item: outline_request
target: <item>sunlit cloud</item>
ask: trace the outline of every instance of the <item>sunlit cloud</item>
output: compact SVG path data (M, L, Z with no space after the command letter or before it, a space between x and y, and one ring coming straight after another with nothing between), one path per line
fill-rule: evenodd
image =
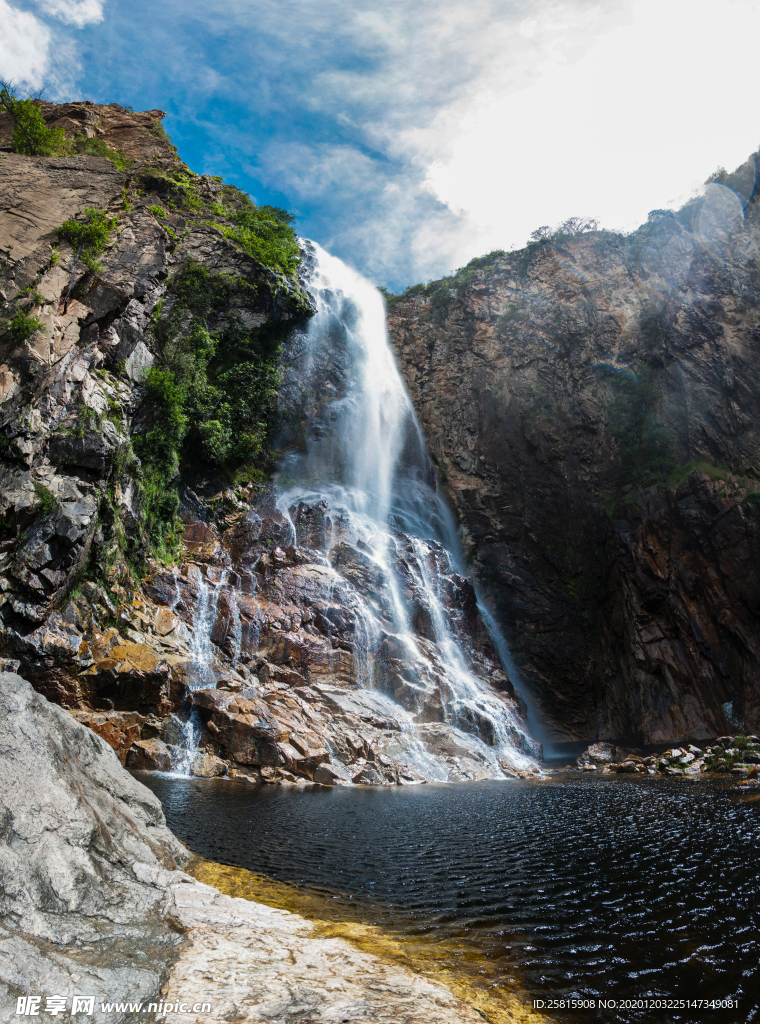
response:
M104 0L36 0L37 5L44 13L62 21L80 28L86 25L100 22L103 18L103 12Z
M77 91L84 97L167 110L166 125L188 162L199 171L224 174L260 200L294 209L300 229L377 281L395 288L446 273L486 250L523 245L532 229L577 215L599 218L605 228L634 228L651 209L690 194L719 163L734 167L760 142L754 115L754 41L760 28L760 9L754 0L726 0L718 7L701 0L503 0L438 0L434 6L411 0L228 0L107 0L14 0L0 0L15 42L3 41L3 64L32 84L46 83L62 94L61 75L81 67Z
M50 29L30 12L19 10L12 6L5 0L0 0L0 23L3 27L3 31L0 35L0 75L3 79L30 89L39 89L44 83L49 72L50 60L49 54L51 39Z
M571 215L596 216L606 228L630 230L646 219L649 210L683 203L720 163L731 169L741 163L760 142L760 125L751 108L754 39L760 28L760 8L753 2L727 0L718 11L713 4L637 0L626 23L592 39L575 63L547 59L531 87L507 94L485 93L471 105L455 132L442 130L450 153L429 163L428 186L440 200L467 213L482 247L520 246L539 223L555 224ZM435 139L427 143L429 152L435 149ZM462 256L477 254L471 246Z

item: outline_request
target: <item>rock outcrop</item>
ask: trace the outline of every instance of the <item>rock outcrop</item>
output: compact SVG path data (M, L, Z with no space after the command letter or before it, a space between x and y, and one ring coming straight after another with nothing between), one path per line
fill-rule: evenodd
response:
M390 582L377 560L317 501L279 508L276 489L258 484L230 486L217 464L178 449L156 469L148 449L171 445L172 431L192 413L159 405L191 386L198 408L224 405L205 369L223 344L231 347L228 376L255 365L240 360L286 338L278 412L290 431L281 447L295 446L320 424L320 402L307 407L297 330L314 310L302 283L253 258L236 233L240 213L254 209L235 189L186 168L161 128L162 113L78 103L40 107L49 126L63 128L82 153L64 157L27 157L5 151L0 159L0 259L3 311L0 358L0 658L107 741L129 768L158 770L179 766L202 776L230 775L257 781L307 781L328 784L405 784L430 778L471 779L499 773L492 720L478 708L454 712L422 578L430 571L440 577L440 603L455 624L468 664L516 723L510 741L529 754L537 751L521 724L519 703L481 620L470 581L451 571L441 550L420 549L399 533L394 564L418 639L416 654L389 622ZM58 230L66 220L83 225L95 210L112 226L98 260L86 259ZM334 397L346 384L338 340L314 373ZM372 605L384 624L370 651L365 610ZM211 418L197 444L226 438L221 422ZM206 353L182 384L173 369L197 358ZM181 544L176 541L174 511L180 501L185 528ZM11 121L0 116L0 147L11 140ZM307 246L303 254L306 274L314 260ZM508 771L528 766L522 754ZM244 374L237 390L251 387Z
M212 1024L221 1020L289 1022L307 1015L314 1022L397 1020L452 1024L479 1021L480 1017L438 984L359 952L341 940L317 937L310 923L293 914L223 895L180 870L190 855L166 827L158 799L123 769L110 745L62 709L49 702L16 674L0 673L0 812L3 822L3 843L0 849L0 1011L5 1020L17 1019L18 1000L38 999L30 1011L44 1017L52 997L68 1020L115 1024L134 1019L137 1005L147 1020L150 1003L167 1008L165 1020ZM72 1015L74 996L94 1000ZM102 1003L133 1005L102 1010Z
M0 673L0 804L3 820L3 841L0 853L0 1000L4 1019L13 1019L19 995L97 995L99 1001L156 999L171 962L178 954L179 936L167 920L168 902L165 878L188 860L188 853L166 828L159 800L123 770L110 746L67 713L38 694L18 675ZM99 1016L101 1020L122 1019L122 1015Z
M416 611L417 637L427 659L422 664L402 638L391 631L377 638L371 653L362 626L368 601L381 609L392 597L378 561L346 538L347 524L318 504L279 509L274 486L252 498L252 505L225 531L194 521L186 529L187 545L194 558L153 574L145 584L146 594L159 605L171 605L178 622L208 635L208 663L189 660L172 671L188 681L195 718L202 730L199 749L227 762L231 771L262 781L303 779L328 784L409 784L431 777L464 780L492 775L493 724L486 712L470 711L468 721L453 723L447 709L446 670L432 636L429 607L421 583L420 551L399 533L396 572L404 586L403 599ZM439 582L439 597L473 670L513 713L516 726L511 741L528 755L538 752L522 727L517 699L477 614L473 589L468 580L451 572L441 551L433 569ZM176 743L178 717L167 718L160 732L168 744ZM515 775L521 767L505 760L501 770Z
M30 157L5 152L0 159L0 300L5 321L0 337L0 568L4 630L0 644L24 658L24 637L59 607L85 569L103 571L118 549L141 548L142 475L130 442L149 427L153 413L143 384L160 348L155 329L162 310L177 302L172 282L183 267L198 267L230 292L222 318L255 324L257 329L302 317L310 312L306 295L294 282L260 264L209 220L211 206L219 210L221 184L207 177L190 177L162 131L160 110L134 114L124 109L83 103L44 107L53 125L74 126L135 161L126 171L104 156ZM100 264L88 263L68 244L59 240L58 227L90 209L119 220ZM0 138L11 129L0 117Z
M760 390L757 385L760 235L753 157L747 166L677 213L654 211L646 225L628 237L602 232L564 233L513 254L497 253L473 262L453 277L389 299L389 318L396 355L449 498L458 514L466 545L550 739L656 743L712 736L738 724L752 730L760 721L760 504Z

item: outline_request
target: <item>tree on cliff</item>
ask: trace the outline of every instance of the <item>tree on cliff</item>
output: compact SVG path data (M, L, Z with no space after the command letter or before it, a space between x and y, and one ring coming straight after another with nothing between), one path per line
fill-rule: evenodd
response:
M69 148L62 128L52 129L47 127L40 108L40 96L35 96L19 99L11 82L0 79L0 107L10 114L14 122L12 145L15 152L29 156L51 156L65 154Z

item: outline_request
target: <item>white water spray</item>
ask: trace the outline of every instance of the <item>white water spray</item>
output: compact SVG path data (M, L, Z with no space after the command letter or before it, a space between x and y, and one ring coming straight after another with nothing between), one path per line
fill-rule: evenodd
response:
M320 415L311 425L305 450L288 453L280 467L281 492L277 504L297 534L289 511L300 503L324 502L328 522L341 521L344 536L359 547L384 579L388 607L383 622L365 602L356 613L355 648L356 673L361 686L368 690L376 687L373 665L379 640L390 628L422 686L436 680L444 701L447 722L473 737L488 735L488 743L476 738L475 744L492 775L501 776L500 761L519 768L534 763L516 744L530 748L522 723L498 694L471 670L437 592L437 580L428 563L435 559L434 546L444 545L440 557L454 573L461 558L455 524L437 483L418 423L389 346L382 297L372 285L340 261L314 245L315 269L308 285L318 308L303 338L298 367L301 383L320 379L320 369L333 366L342 383L331 400L322 394L312 396ZM413 628L398 569L400 533L411 539L412 553L408 564L432 622L437 654L434 663L421 645ZM430 778L432 768L407 711L396 704L396 716L415 737L406 745L411 759ZM415 678L405 681L409 693L415 693Z

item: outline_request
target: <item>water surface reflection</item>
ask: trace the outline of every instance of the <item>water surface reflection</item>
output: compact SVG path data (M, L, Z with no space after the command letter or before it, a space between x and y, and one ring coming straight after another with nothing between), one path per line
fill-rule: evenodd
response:
M737 798L737 789L702 780L569 777L545 783L512 781L404 788L299 790L139 774L162 801L169 826L194 851L208 859L239 866L334 896L335 914L378 924L396 933L458 939L488 962L488 984L520 985L536 997L598 996L619 1000L657 997L739 999L739 1009L688 1009L659 1013L634 1007L592 1011L570 1018L556 1012L555 1019L640 1022L661 1020L684 1021L760 1022L757 853L760 836L760 802Z

